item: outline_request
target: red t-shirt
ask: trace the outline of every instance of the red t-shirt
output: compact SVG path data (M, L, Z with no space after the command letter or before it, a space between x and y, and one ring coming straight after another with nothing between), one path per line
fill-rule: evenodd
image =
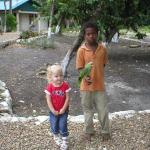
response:
M51 97L51 101L53 106L56 111L60 111L60 110L63 106L65 102L66 96L66 92L68 92L72 89L69 87L69 85L65 80L60 87L56 87L51 83L48 84L45 90L45 93L49 95Z

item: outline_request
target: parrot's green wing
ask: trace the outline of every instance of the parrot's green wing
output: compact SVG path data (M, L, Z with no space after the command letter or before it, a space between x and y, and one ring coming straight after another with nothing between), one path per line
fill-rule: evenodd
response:
M77 84L79 88L81 83L82 79L86 76L89 76L90 74L91 68L91 64L86 64L84 69L80 71Z

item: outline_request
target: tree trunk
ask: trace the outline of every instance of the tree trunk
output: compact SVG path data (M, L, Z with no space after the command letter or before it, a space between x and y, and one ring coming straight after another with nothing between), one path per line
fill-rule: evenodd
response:
M54 8L55 0L52 0L52 4L50 10L50 17L49 21L48 34L48 38L51 38L51 31L52 21L54 10Z
M61 31L62 27L61 27L63 19L64 19L64 15L62 13L62 15L59 19L55 30L55 34L57 34L61 35Z
M6 31L6 21L7 17L6 14L7 16L6 4L6 0L4 0L5 13L4 20L4 34Z
M62 65L64 75L66 76L67 74L67 68L69 64L75 53L75 51L76 53L79 47L83 41L83 33L81 30L80 32L76 40L75 40L71 49L69 49L66 55L62 61L61 65Z
M112 38L115 34L115 33L119 31L115 28L108 28L110 29L106 30L105 34L106 42L109 43L111 42Z
M12 14L12 0L9 0L10 4L9 2L10 5L9 6L9 13Z

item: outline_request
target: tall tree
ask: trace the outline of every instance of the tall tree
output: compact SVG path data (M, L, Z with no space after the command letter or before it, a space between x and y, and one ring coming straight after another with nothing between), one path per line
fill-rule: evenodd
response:
M59 19L62 15L64 20L66 18L68 19L73 18L76 22L82 26L85 21L92 20L96 22L97 22L100 32L100 39L105 41L109 43L114 35L117 31L118 33L121 28L126 28L130 29L130 28L139 33L138 28L143 25L146 24L150 24L150 6L148 0L121 0L123 1L117 0L68 0L58 0L56 4L54 14ZM62 62L62 66L64 67L64 72L66 72L67 67L71 59L74 55L83 40L83 35L81 30L76 40L73 44L72 48L68 51Z
M148 0L131 0L133 1L127 0L121 0L123 1L117 0L84 0L81 2L80 0L76 0L76 8L74 5L73 11L75 7L76 13L76 20L82 25L85 21L92 20L96 22L98 24L100 32L100 39L105 41L109 43L116 32L120 32L118 31L122 28L125 28L132 29L138 33L139 33L138 28L143 25L146 24L150 24L150 6L147 1ZM62 64L64 68L64 72L66 73L67 66L68 66L71 59L74 55L78 48L82 42L83 38L82 31L80 31L80 33L78 37L77 38L76 42L74 42L73 46L67 53L62 62Z

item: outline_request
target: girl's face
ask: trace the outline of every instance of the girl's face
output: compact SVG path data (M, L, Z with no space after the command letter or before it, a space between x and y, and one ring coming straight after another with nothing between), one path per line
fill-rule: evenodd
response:
M97 41L97 37L98 35L97 31L93 28L90 27L85 29L85 33L84 37L85 41L89 44L95 44Z
M61 85L63 80L63 76L62 72L55 72L57 73L53 73L51 79L52 83L57 86L60 86Z

